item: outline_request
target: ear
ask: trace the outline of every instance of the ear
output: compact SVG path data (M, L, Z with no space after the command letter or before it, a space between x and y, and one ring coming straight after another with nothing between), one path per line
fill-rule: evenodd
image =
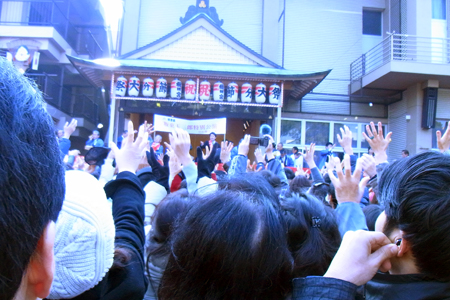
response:
M400 236L396 239L401 238L402 238L402 240L399 246L399 250L397 256L397 257L401 257L408 253L410 251L411 247L410 243L405 239L403 237L403 231L400 231Z
M27 281L27 293L40 298L44 298L49 295L53 279L54 271L55 267L54 262L53 248L55 239L55 223L51 220L46 227L38 242L35 252L31 258L25 277Z

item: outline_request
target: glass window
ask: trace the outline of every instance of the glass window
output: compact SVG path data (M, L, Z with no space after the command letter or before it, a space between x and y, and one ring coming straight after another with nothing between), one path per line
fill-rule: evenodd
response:
M448 126L448 122L447 122L443 120L436 120L435 124L435 128L433 128L432 139L432 148L438 148L437 143L436 133L437 131L441 131L442 135L444 134Z
M432 19L446 20L446 0L432 0Z
M307 146L311 143L315 143L316 145L325 146L326 143L329 142L329 133L330 127L329 123L315 122L306 122L305 142Z
M340 130L340 128L344 128L344 124L345 125L349 128L352 133L352 137L353 139L352 144L352 148L356 148L357 146L358 132L358 128L359 124L355 123L335 123L334 126L334 132L333 139L334 137L334 142L338 147L339 143L337 138L337 134L339 134L341 137L342 139L342 134Z
M361 137L361 148L364 149L364 148L368 149L370 147L368 143L362 135ZM385 137L388 132L386 132L386 126L384 125L382 125L383 133ZM366 126L367 125L363 125L362 131L366 133L367 135ZM379 125L375 124L375 127L378 132L378 126ZM370 127L370 124L366 124L369 125Z
M301 121L282 120L281 123L281 135L280 139L283 144L301 144Z
M366 35L370 35L381 36L382 34L382 14L380 11L364 10L363 11L363 34Z

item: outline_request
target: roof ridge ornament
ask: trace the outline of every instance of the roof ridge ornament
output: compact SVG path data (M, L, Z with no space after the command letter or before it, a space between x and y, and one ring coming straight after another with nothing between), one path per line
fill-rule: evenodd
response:
M224 21L219 19L219 17L215 7L210 7L209 4L209 0L196 0L197 3L195 7L194 5L189 6L189 7L184 17L180 17L180 21L183 25L192 19L196 16L196 15L201 14L207 15L211 20L217 24L217 25L222 26Z

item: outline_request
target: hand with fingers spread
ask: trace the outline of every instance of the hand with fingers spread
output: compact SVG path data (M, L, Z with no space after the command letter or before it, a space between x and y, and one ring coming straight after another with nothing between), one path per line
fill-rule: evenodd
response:
M314 159L315 147L315 143L311 143L310 146L309 150L308 147L305 147L305 153L302 153L302 155L304 159L308 165L310 169L315 168L316 166Z
M295 173L295 176L305 176L306 178L306 174L302 167L298 166L300 167L297 167L297 169Z
M250 159L247 159L247 172L254 172L256 169L256 162L252 162L254 163L252 165Z
M376 163L375 159L372 155L364 154L363 155L363 156L358 159L361 161L362 168L364 171L369 177L370 178L374 177L377 174L376 169Z
M193 162L189 153L191 145L190 135L184 129L177 128L169 135L170 145L165 142L166 147L170 147L174 153L177 157L179 162L184 166Z
M142 126L138 133L136 140L134 142L134 135L130 134L123 140L121 149L119 149L114 142L111 142L111 148L114 153L116 161L116 165L120 173L121 172L128 171L134 173L138 167L144 153L144 149L145 149L148 143L148 134ZM134 132L133 123L129 120L128 127L128 132Z
M247 156L249 151L250 137L250 135L246 134L243 139L240 143L238 147L238 155L240 155Z
M182 171L182 166L173 150L170 145L167 144L167 154L169 157L169 165L170 175L172 178L176 175Z
M342 135L342 139L341 137L338 133L337 136L337 138L339 143L344 150L345 153L351 155L353 155L352 142L353 140L352 135L352 131L345 125L344 124L344 128L340 128L341 133Z
M391 140L392 132L389 132L384 138L383 132L382 123L378 121L378 129L377 131L373 122L371 122L370 125L366 125L366 129L367 133L363 132L364 137L369 144L371 148L374 151L376 163L379 164L387 161L387 155L386 151Z
M265 151L268 162L269 161L275 158L273 151L274 147L273 146L274 142L273 137L269 136L269 141L268 146L267 146Z
M336 167L336 166L341 164L339 157L335 157L329 156L329 158L328 162L325 163L325 167L326 171L331 170L332 172L335 171Z
M147 124L145 128L145 129L148 133L149 136L155 132L154 127L152 124Z
M220 159L222 163L226 163L231 160L231 152L234 146L232 142L224 141L222 141L221 144L221 148Z
M77 125L77 121L76 119L72 119L70 123L68 122L65 123L63 131L64 131L63 138L69 139L70 137L76 129Z
M264 156L260 148L257 148L254 153L256 160L257 163L264 163Z
M214 143L213 147L210 152L207 150L209 152L207 156L203 154L201 147L197 147L197 158L198 176L197 181L201 178L206 176L207 177L211 178L211 173L214 171L215 167L219 160L219 157L216 156L216 151L218 148L218 143Z
M350 156L347 154L345 154L344 159L345 175L340 164L336 165L336 171L338 178L334 175L332 170L329 169L328 172L330 178L335 188L335 192L338 203L351 202L360 203L362 197L365 189L366 185L370 178L366 177L361 179L362 164L360 159L358 159L355 170L353 174L351 174L351 167Z
M169 176L170 172L169 167L169 159L170 159L168 155L164 155L163 158L163 165L159 162L153 148L150 148L150 152L146 152L148 164L151 166L153 175L154 175L156 179L155 182L159 184L165 188L168 193L169 193Z
M441 152L445 152L445 151L449 150L450 146L450 127L448 123L447 124L447 128L443 136L440 130L437 130L436 134L438 147Z
M371 232L359 230L357 231L348 231L344 236L338 251L332 261L324 277L330 277L350 282L358 286L365 284L374 276L379 269L385 273L392 267L389 259L396 256L398 252L398 247L394 244L381 232Z

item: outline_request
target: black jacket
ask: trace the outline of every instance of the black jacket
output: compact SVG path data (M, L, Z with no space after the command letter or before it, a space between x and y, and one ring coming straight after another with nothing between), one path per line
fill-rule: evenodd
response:
M113 199L113 204L112 208L116 231L115 245L122 247L131 254L129 260L124 268L112 268L97 286L72 299L81 300L92 300L96 299L107 300L142 300L146 291L149 282L144 274L145 269L143 255L144 251L145 237L143 225L144 221L144 210L145 196L139 180L135 174L128 172L123 172L118 174L116 180L110 182L104 187L107 197Z

